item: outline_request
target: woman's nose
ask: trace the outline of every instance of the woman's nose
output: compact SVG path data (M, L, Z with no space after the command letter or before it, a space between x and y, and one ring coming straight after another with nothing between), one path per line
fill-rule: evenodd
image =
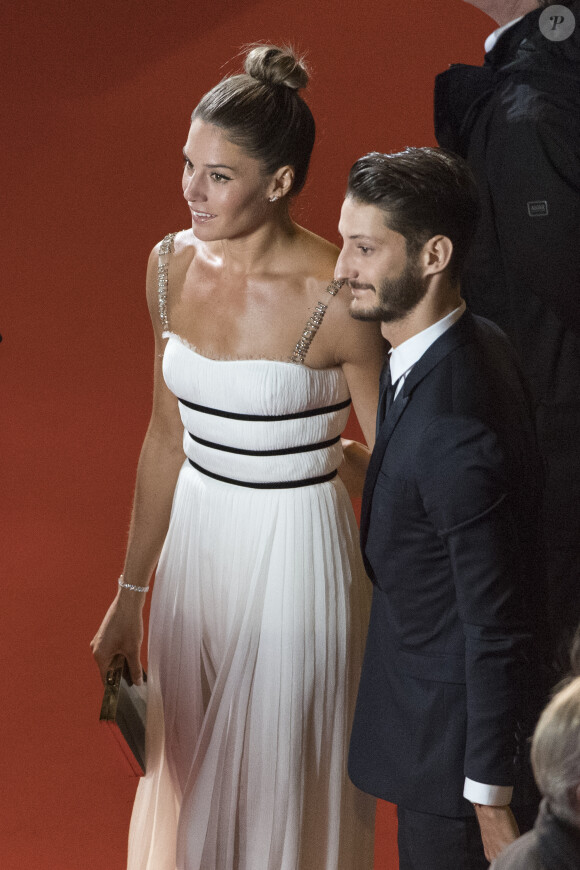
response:
M197 202L205 200L206 196L203 181L198 174L194 172L188 179L184 189L184 195L187 200L193 202Z

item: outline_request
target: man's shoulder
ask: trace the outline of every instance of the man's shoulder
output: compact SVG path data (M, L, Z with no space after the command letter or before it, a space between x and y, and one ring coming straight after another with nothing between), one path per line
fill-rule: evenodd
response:
M441 348L438 361L425 379L424 390L435 392L433 401L427 403L429 409L433 411L435 401L438 408L446 407L447 413L479 417L494 427L501 423L506 414L511 418L516 406L529 405L529 390L522 372L521 362L518 353L508 337L494 322L467 311L454 326L456 336L449 335L447 346Z
M482 316L470 313L474 327L476 336L482 341L491 343L493 345L501 346L512 349L513 345L506 334L496 323L489 319Z
M506 354L517 362L519 358L511 340L499 325L490 319L473 313L468 309L465 314L464 333L466 344L472 343L478 346L478 350L482 353L491 352L498 352Z
M491 373L499 367L511 370L519 368L516 352L505 333L493 322L485 318L477 316L467 310L460 318L432 344L413 368L406 381L405 392L409 395L418 386L445 392L456 388L462 384L474 384L489 381Z
M475 367L482 375L485 370L479 369L479 364L484 358L500 356L512 360L518 366L518 358L514 346L503 330L494 322L484 317L473 314L468 308L465 313L454 325L448 337L451 361L460 360L460 366L468 365L467 360L471 359Z

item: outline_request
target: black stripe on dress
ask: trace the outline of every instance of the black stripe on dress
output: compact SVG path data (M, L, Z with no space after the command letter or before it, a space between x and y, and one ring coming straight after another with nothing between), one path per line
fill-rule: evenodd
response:
M280 415L254 415L229 412L201 405L179 398L178 401L185 406L193 410L203 413L225 418L248 421L280 421L305 418L321 415L344 409L352 403L350 398L336 404L304 411Z
M326 441L294 447L268 450L253 450L237 448L228 446L205 440L188 432L189 435L195 442L207 447L226 452L236 454L252 456L278 456L295 454L309 452L329 447L337 443L340 439L340 435Z
M337 475L336 469L324 475L295 481L271 482L248 482L230 478L212 472L204 468L190 459L188 459L189 463L202 474L222 482L248 488L263 489L278 489L295 488L313 485L329 481Z

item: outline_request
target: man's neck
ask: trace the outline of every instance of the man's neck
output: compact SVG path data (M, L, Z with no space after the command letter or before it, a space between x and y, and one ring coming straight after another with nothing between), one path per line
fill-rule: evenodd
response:
M538 4L537 0L465 0L480 9L492 19L500 26L502 26L538 8Z
M390 344L394 348L441 320L462 304L459 286L449 289L445 294L429 294L410 312L402 319L381 323L381 331L383 336Z

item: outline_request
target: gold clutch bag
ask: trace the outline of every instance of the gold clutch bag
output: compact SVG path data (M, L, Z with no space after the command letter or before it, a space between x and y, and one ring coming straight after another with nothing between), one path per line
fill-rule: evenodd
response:
M117 741L133 773L139 777L145 772L145 730L146 708L146 675L143 671L143 683L139 687L132 683L125 657L119 654L113 660L107 674L103 699L99 719L107 724Z

